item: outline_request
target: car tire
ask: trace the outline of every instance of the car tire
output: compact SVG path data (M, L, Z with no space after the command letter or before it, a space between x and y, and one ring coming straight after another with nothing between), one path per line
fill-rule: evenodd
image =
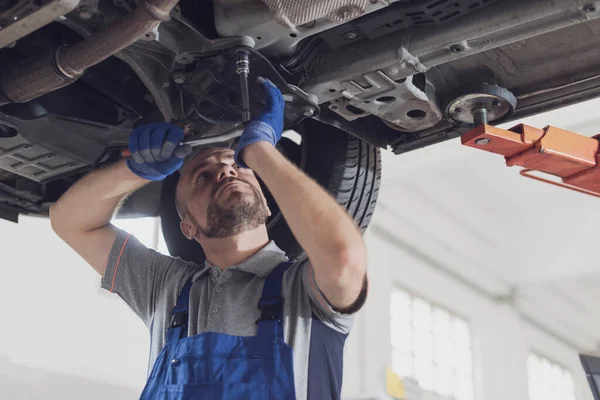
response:
M376 204L381 178L381 164L380 149L335 127L311 119L303 122L299 129L302 139L299 145L289 139L283 138L278 146L283 153L330 193L340 205L344 207L353 218L362 232L367 228ZM160 205L161 224L167 248L172 256L200 264L204 262L205 256L201 246L194 241L187 240L182 234L179 227L180 220L174 205L174 194L179 176L175 173L164 181ZM269 237L293 259L304 257L304 252L295 238L276 204L268 192L264 190L273 215L267 223Z

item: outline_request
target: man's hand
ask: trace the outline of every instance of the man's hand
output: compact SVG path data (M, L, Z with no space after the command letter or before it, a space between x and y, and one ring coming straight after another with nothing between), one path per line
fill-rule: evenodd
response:
M184 132L182 128L164 122L141 126L133 130L129 137L129 148L133 156L133 160L127 160L127 166L133 173L142 178L153 181L160 181L176 171L182 166L184 158L191 153L191 146L180 145L184 137Z
M264 141L270 143L275 146L281 138L283 127L283 116L285 101L280 91L273 83L266 79L259 77L258 80L266 94L266 104L262 113L251 121L246 127L237 145L235 153L235 160L238 165L244 168L248 168L243 159L243 151L245 147L255 143Z

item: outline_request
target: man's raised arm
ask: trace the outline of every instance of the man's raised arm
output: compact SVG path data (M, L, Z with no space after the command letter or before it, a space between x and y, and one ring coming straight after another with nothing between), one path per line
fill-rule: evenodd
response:
M117 207L125 196L151 181L161 180L181 167L186 151L174 152L183 139L184 133L182 129L166 123L157 123L136 128L131 134L129 140L129 148L134 156L132 160L122 160L110 166L93 171L74 184L50 209L51 224L55 232L81 256L101 275L105 273L110 251L116 237L117 229L110 222Z
M313 268L317 285L334 308L344 310L354 305L365 283L366 265L366 248L361 235L350 216L335 201L327 192L285 158L274 146L280 138L283 127L283 97L277 88L270 82L262 81L268 100L263 115L249 124L240 140L236 153L236 160L239 165L251 167L262 179L274 197L295 237L306 252Z
M120 161L110 166L94 171L84 177L72 186L50 209L50 216L52 227L57 234L96 270L100 275L104 275L110 251L116 236L117 229L110 222L119 203L125 196L148 182L132 173L127 167L125 161Z

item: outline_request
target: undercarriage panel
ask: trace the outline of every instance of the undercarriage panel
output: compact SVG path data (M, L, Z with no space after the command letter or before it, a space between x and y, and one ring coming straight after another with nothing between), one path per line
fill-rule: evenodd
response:
M171 16L154 31L108 59L92 67L73 84L30 101L0 106L0 217L8 218L19 212L41 213L82 173L117 159L119 149L125 147L130 129L139 124L164 120L187 125L197 138L218 136L240 123L239 79L235 69L235 51L242 46L256 46L251 52L251 110L256 113L262 109L265 99L254 79L259 75L272 79L282 90L287 101L286 126L291 127L309 116L335 126L370 143L402 153L458 137L472 128L449 117L448 104L484 83L509 90L518 100L514 113L496 124L600 96L600 59L596 56L600 41L600 4L583 0L460 0L368 1L338 0L321 9L301 9L308 4L315 8L321 1L294 2L290 0L218 0L203 10L193 8L206 3L182 0ZM17 44L0 49L0 68L63 44L71 45L105 28L140 4L132 0L100 2L82 0L79 8L43 28L18 39Z

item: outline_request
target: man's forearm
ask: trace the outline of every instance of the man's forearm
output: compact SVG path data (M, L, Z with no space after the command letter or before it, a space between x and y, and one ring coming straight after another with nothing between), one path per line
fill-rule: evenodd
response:
M356 299L361 290L366 267L366 249L362 238L353 221L326 191L287 160L271 144L260 142L246 147L243 157L246 162L263 180L276 200L293 233L306 252L315 271L315 275L320 288L334 306L341 308L349 307Z
M50 211L53 226L57 231L65 229L71 232L88 232L100 228L109 224L117 206L124 196L149 182L132 173L127 167L123 159L113 165L91 172L74 184L52 207Z

